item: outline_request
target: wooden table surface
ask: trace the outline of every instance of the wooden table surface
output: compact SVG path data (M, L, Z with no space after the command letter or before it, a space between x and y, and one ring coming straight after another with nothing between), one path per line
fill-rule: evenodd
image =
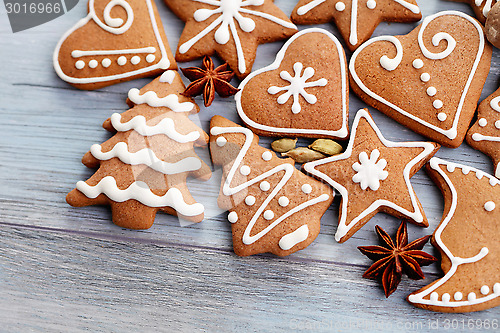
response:
M136 80L95 91L78 91L60 80L53 70L51 59L53 50L61 35L86 13L86 1L82 0L73 10L58 19L35 28L15 34L11 32L4 6L0 8L0 332L35 331L147 331L287 331L302 330L325 331L352 330L375 331L427 330L450 323L458 324L460 330L467 330L467 320L500 320L500 308L470 314L443 314L417 309L405 301L407 295L441 276L438 264L424 268L427 280L415 281L404 278L396 292L387 300L378 282L360 277L372 262L357 250L357 246L376 244L374 226L378 224L391 233L395 232L400 221L380 213L343 245L334 241L338 210L338 198L322 219L321 233L314 243L306 249L283 259L265 254L240 259L232 251L230 226L226 213L217 208L216 201L220 179L220 169L215 169L213 178L208 182L190 181L189 186L195 196L207 209L206 219L197 225L181 225L175 217L159 213L152 229L141 231L126 230L113 225L108 207L72 208L65 203L65 196L79 180L86 180L93 172L81 164L80 159L92 144L104 142L110 136L100 125L113 113L127 110L125 100L129 89L142 87L149 79ZM440 221L443 210L443 198L426 173L421 171L411 179L431 224L427 229L409 225L410 239L432 233ZM465 143L457 149L442 148L436 156L473 166L493 174L491 160ZM233 99L218 99L210 106L191 118L208 131L208 120L217 113L239 122ZM423 139L375 110L369 109L387 139L398 141ZM184 25L161 2L156 0L171 47L174 51ZM418 0L424 16L446 9L455 9L472 14L471 8L466 4L439 0ZM494 49L492 68L482 94L482 100L497 88L500 75L500 51ZM283 42L259 46L254 70L271 63ZM406 34L418 24L390 24L382 23L373 35ZM352 93L350 97L351 123L357 109L366 106ZM276 4L289 15L296 0L275 0ZM333 24L320 25L339 36ZM210 164L207 151L200 149L199 154ZM261 139L262 144L268 148L270 139ZM428 244L424 250L438 253Z

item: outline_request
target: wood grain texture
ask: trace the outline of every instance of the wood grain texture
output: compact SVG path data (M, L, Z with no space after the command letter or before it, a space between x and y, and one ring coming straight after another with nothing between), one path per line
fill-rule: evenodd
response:
M232 253L230 226L223 211L217 208L216 201L220 179L220 169L206 184L192 179L188 185L196 198L207 207L207 220L195 225L183 225L174 217L159 213L152 228L144 231L125 230L113 225L108 207L71 208L63 200L78 180L87 178L93 173L80 163L80 159L92 144L102 142L111 136L100 125L113 113L127 110L125 101L129 88L142 88L150 79L135 80L95 91L78 91L59 79L54 72L51 63L52 52L60 36L86 13L86 1L82 0L75 9L60 18L36 28L12 34L4 7L0 5L0 319L0 331L64 331L68 326L80 330L105 331L132 331L138 327L168 331L173 328L229 331L238 329L275 331L288 330L293 319L314 323L329 319L338 322L367 318L396 323L434 319L499 319L500 309L465 315L436 314L413 308L403 298L440 275L437 265L424 268L429 280L416 282L404 280L396 293L386 300L376 282L360 278L370 263L355 247L376 243L375 223L394 234L400 221L380 213L342 246L334 241L339 201L338 197L323 218L320 236L310 247L287 258L278 258L266 255L240 259ZM409 226L410 239L433 232L440 220L443 210L443 201L439 191L424 172L420 171L411 180L429 219L430 227L426 229ZM466 164L494 173L488 157L465 144L456 149L442 148L436 156ZM200 103L201 113L191 118L208 132L208 120L217 113L239 123L233 99L219 99L208 110ZM375 110L370 109L374 119L387 139L398 141L424 139ZM157 2L171 48L176 48L183 25L161 2ZM437 0L419 0L424 16L446 9L454 9L473 14L468 4ZM500 52L495 48L490 74L482 94L482 99L497 89L500 75ZM283 42L261 45L253 68L258 69L271 63ZM390 24L382 23L373 35L406 34L418 24ZM357 109L366 106L352 93L350 99L350 124ZM290 15L296 0L275 0L278 6ZM326 24L321 26L341 38L334 25ZM207 150L199 150L199 155L210 164ZM268 147L271 139L261 138L262 145ZM198 63L179 64L185 68ZM299 140L303 146L311 140ZM424 250L433 251L428 244Z

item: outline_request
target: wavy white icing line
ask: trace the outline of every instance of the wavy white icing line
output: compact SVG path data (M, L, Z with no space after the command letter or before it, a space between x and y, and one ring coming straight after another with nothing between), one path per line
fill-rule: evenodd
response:
M433 144L426 142L393 142L385 139L373 120L367 111L361 109L356 114L352 128L351 135L348 145L344 153L304 164L303 167L307 172L325 181L337 190L342 195L341 219L339 220L338 227L335 237L337 241L339 241L362 219L382 206L388 207L410 218L418 223L423 223L423 216L419 207L416 195L410 182L410 172L412 168L426 157L433 152L434 148ZM366 120L377 135L382 144L389 148L398 147L421 148L425 149L421 153L411 160L404 168L403 175L408 191L414 211L411 212L389 201L380 199L374 202L358 216L351 221L346 226L347 207L349 200L349 194L346 188L332 179L327 175L315 169L316 166L350 158L353 151L353 147L359 122L363 118Z
M102 146L98 144L92 145L90 151L95 158L102 161L114 158L119 158L124 163L131 165L138 165L143 164L154 170L166 175L170 175L193 171L200 169L202 165L200 160L195 157L188 157L174 163L165 162L157 157L154 151L148 148L144 148L134 153L129 152L127 143L123 142L118 142L109 152L102 152Z
M140 90L136 88L129 89L128 98L135 104L147 104L152 107L166 107L170 109L175 112L189 112L194 108L194 104L190 102L185 102L179 103L179 96L175 94L171 94L161 98L153 91L148 91L141 95Z
M145 117L141 115L136 116L127 122L123 123L121 121L121 114L115 112L111 117L111 124L116 131L123 132L130 130L134 130L143 136L151 136L161 134L167 135L171 139L180 143L194 142L200 137L200 133L196 131L191 132L185 135L176 131L174 121L170 118L164 118L157 124L153 126L148 125Z
M472 23L478 32L480 41L477 54L472 69L462 93L451 128L444 129L429 123L409 112L404 110L376 94L367 87L363 83L356 73L355 64L356 58L363 49L375 42L380 41L389 41L394 43L395 36L383 36L372 38L360 46L353 54L349 65L349 69L353 79L363 92L372 98L384 104L407 117L445 136L450 139L455 139L458 134L457 130L460 116L466 96L480 61L485 45L483 30L481 26L476 20L465 14L457 11L445 11L426 17L423 22L419 32L419 44L422 49L423 44L421 41L424 28L433 20L438 17L446 15L453 15L461 17ZM428 51L425 47L422 50L423 55L430 59L441 59L449 55L455 47L451 41L453 37L446 33L438 33L432 37L433 44L444 39L448 41L448 45L445 51L435 54Z
M452 201L448 213L436 230L434 237L437 244L443 251L449 259L452 265L450 269L445 276L434 283L427 289L419 293L408 296L408 300L413 303L425 304L446 307L454 307L467 306L482 303L498 297L500 293L493 293L485 297L477 298L473 300L445 302L437 300L423 299L428 295L448 281L455 273L459 265L463 264L476 262L484 258L489 252L487 248L483 247L477 255L469 258L463 258L454 256L444 243L441 237L442 233L453 217L457 208L458 194L454 185L446 173L441 169L440 165L446 166L448 171L452 172L457 168L463 169L464 173L475 172L478 178L486 177L490 180L490 184L493 186L500 184L500 181L494 177L474 168L450 162L434 157L430 161L430 167L434 170L438 172L440 176L444 179L451 192Z
M346 89L347 91L347 75L345 65L345 58L341 44L336 37L324 29L316 28L309 28L301 31L295 34L288 40L277 54L275 61L270 65L261 69L252 72L243 80L239 86L239 90L235 96L235 99L238 113L241 119L249 126L263 131L279 133L306 134L324 135L333 137L344 138L348 136L347 121L348 121L347 110L348 110ZM262 73L278 69L286 54L288 47L299 37L309 33L320 33L324 34L328 37L335 43L339 57L341 77L342 105L342 127L335 131L330 130L282 128L264 125L256 122L249 118L245 113L241 105L241 95L246 84L254 77Z
M291 233L288 234L282 237L279 241L279 245L281 249L285 250L285 251L290 249L294 246L306 240L309 234L309 229L307 225L308 224L304 225L303 225Z
M60 49L63 43L73 32L82 27L92 19L102 28L106 31L116 34L122 34L127 30L117 30L125 27L129 28L132 23L130 17L133 21L133 10L131 13L124 7L128 13L127 22L120 28L113 27L114 24L118 24L121 19L111 18L112 25L108 26L104 25L96 14L94 7L94 0L89 0L89 14L84 18L79 21L69 30L62 36L57 45L53 54L53 66L58 76L63 80L69 83L78 84L85 84L110 81L126 78L148 72L157 69L166 69L170 67L170 63L164 43L162 39L154 13L153 6L150 0L145 0L148 10L150 20L161 54L161 58L159 62L150 66L124 73L99 77L79 78L72 77L67 75L63 72L59 63L59 55ZM124 0L112 0L106 7L110 6L113 1L113 6L125 3L129 7L131 6ZM139 48L134 51L139 51L143 48ZM133 51L132 48L127 51ZM106 20L105 15L105 22L109 24Z
M92 186L83 181L77 182L76 187L82 193L89 198L93 199L102 194L106 195L111 200L117 202L122 202L133 199L149 207L170 207L174 209L180 214L186 216L195 216L204 213L204 207L201 203L187 204L184 200L181 192L179 189L172 187L162 196L155 195L150 189L147 184L141 181L134 181L127 189L122 190L117 187L116 180L111 176L106 176L100 180L98 184Z
M295 167L288 163L284 163L273 168L254 178L235 187L231 187L231 183L237 170L238 170L251 145L254 135L252 131L246 128L238 127L212 127L211 134L215 136L227 133L240 133L244 134L246 138L242 148L236 158L225 180L222 191L225 196L230 196L235 194L277 173L284 171L285 173L281 179L252 217L244 232L242 240L244 244L249 245L260 239L285 219L301 210L320 202L326 201L331 197L327 194L323 194L317 197L307 201L291 209L270 224L258 233L252 236L250 234L257 220L262 214L269 204L276 196L286 184L293 174Z
M251 6L259 6L263 4L265 0L248 0L244 1L238 0L191 0L193 1L218 7L215 9L199 9L195 11L194 16L195 21L202 22L206 20L215 14L220 15L212 23L191 39L179 46L179 53L184 54L195 44L205 36L218 27L214 37L217 43L224 45L229 41L232 34L236 47L238 63L238 71L242 73L246 72L246 67L243 49L236 27L235 21L237 21L239 26L243 32L252 32L255 28L255 23L251 18L243 16L241 13L252 15L263 18L290 29L298 29L294 24L265 13L242 7Z

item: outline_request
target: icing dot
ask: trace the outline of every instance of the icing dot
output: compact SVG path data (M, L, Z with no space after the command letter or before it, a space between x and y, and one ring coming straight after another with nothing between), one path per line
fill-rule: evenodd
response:
M480 118L478 122L479 126L484 127L487 125L487 120L484 118Z
M455 166L451 164L448 164L446 167L447 171L451 173L455 171Z
M468 301L474 301L476 298L476 294L474 292L470 292L472 293L469 293L467 299L468 297Z
M250 206L254 205L256 201L256 198L253 196L250 195L245 198L245 203Z
M437 115L438 120L443 121L445 121L447 119L447 115L445 113L441 112Z
M470 169L465 167L463 169L462 167L462 172L465 176L466 175L470 172Z
M438 109L442 108L443 104L444 103L440 100L438 99L433 102L433 107L437 109Z
M103 59L101 63L102 63L102 66L106 68L110 66L111 64L111 60L108 58L104 58L106 59Z
M476 178L479 180L483 178L484 174L481 172L476 172Z
M432 87L427 88L427 90L426 91L428 96L433 96L437 93L437 89L436 88L431 86Z
M85 62L81 60L80 60L75 63L75 67L80 70L81 68L82 70L85 66Z
M489 201L484 204L484 209L489 212L493 211L494 210L496 206L494 202L493 201Z
M336 3L335 8L336 10L340 12L344 11L346 6L345 5L343 2L340 1Z
M311 185L307 184L303 184L301 188L302 192L306 194L310 194L312 192L312 188Z
M419 69L423 67L424 64L422 60L417 58L417 59L414 60L412 64L415 69Z
M290 201L289 200L286 196L281 196L278 201L279 205L283 207L284 207L288 206Z
M146 56L146 60L148 63L152 63L155 59L156 58L154 54L150 54Z
M434 302L436 302L437 301L439 296L437 292L432 292L430 296L430 300Z
M376 6L377 5L375 0L368 0L366 4L366 6L370 9L374 9Z
M270 189L270 185L269 182L265 181L264 181L262 182L261 182L259 186L262 191L268 191Z
M495 294L499 294L500 292L500 283L495 283L493 287L493 290Z
M126 64L127 62L127 58L124 56L120 56L117 60L118 65L122 66Z
M426 73L422 73L420 77L421 81L426 82L428 82L430 79L430 74Z
M99 65L98 64L97 60L90 60L89 63L89 67L91 68L95 68Z
M497 120L495 123L495 127L498 129L500 129L500 120Z
M464 295L460 292L456 292L454 295L454 300L458 301L462 300L463 296Z
M141 58L138 56L133 56L131 59L131 63L134 65L136 65L140 62Z
M227 142L227 139L226 138L221 136L216 139L216 143L219 147L223 147Z
M237 222L238 218L238 216L236 212L230 212L228 215L228 220L230 223L234 223Z
M270 210L266 210L263 215L263 216L266 220L270 220L274 218L274 212Z
M445 292L442 296L442 301L446 303L448 303L449 302L451 298L450 294L446 293Z
M268 151L267 151L262 154L262 158L264 161L268 161L272 159L272 153Z
M490 290L489 286L485 285L483 285L480 290L481 292L481 294L486 295L488 294Z
M250 174L251 170L249 166L245 165L243 165L240 169L240 173L245 176Z

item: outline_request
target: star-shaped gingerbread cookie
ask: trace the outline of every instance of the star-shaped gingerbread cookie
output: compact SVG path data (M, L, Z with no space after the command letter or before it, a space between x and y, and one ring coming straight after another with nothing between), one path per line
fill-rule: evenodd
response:
M378 212L385 212L398 218L408 220L418 225L428 227L428 222L420 203L410 183L410 178L436 153L440 146L436 143L426 142L393 142L385 139L366 109L361 109L356 115L348 145L344 153L304 164L304 169L309 173L325 181L337 190L342 196L338 227L335 237L337 241L342 243L348 239Z
M421 12L415 0L300 0L294 9L291 16L292 21L297 24L316 24L334 21L343 37L349 49L353 51L360 45L371 37L373 32L380 22L384 21L391 22L414 22L419 21L422 17Z
M206 55L218 54L234 71L237 77L241 79L247 76L251 71L258 45L287 38L297 32L297 28L279 8L270 0L164 0L168 7L180 18L186 23L185 27L179 41L176 58L180 62L190 61Z

